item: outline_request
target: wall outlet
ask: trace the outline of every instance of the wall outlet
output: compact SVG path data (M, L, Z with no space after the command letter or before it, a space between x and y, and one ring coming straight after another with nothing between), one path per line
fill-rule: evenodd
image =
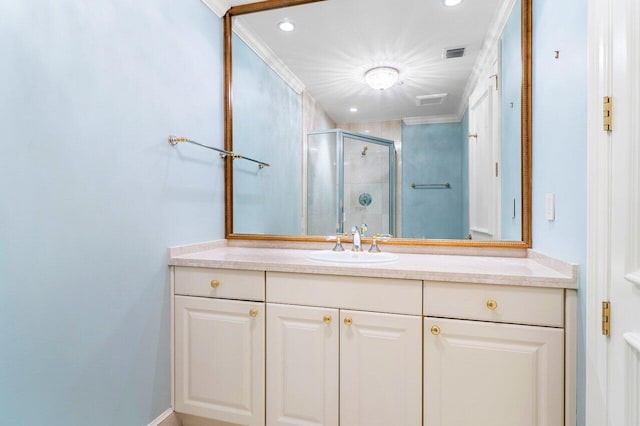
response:
M555 219L555 196L553 193L550 193L546 194L546 204L545 202L546 209L545 207L546 219L549 221L554 221Z

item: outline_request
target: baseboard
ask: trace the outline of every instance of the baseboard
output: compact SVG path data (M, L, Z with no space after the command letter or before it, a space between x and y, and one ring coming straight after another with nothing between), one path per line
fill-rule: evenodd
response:
M172 408L169 408L158 416L158 417L149 423L148 426L181 426L181 422Z

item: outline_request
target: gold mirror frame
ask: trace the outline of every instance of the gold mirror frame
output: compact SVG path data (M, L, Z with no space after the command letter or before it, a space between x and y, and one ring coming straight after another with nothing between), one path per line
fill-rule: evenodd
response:
M511 248L531 248L531 242L531 80L532 66L531 62L532 0L522 0L521 12L522 44L522 68L523 72L521 94L521 175L522 197L522 241L505 241L451 240L392 238L384 244L423 246L466 247ZM259 2L231 7L224 17L224 36L223 40L224 56L224 150L233 151L232 98L232 17L257 12L312 3L325 0L267 0ZM248 240L302 242L326 242L327 238L320 236L297 236L250 234L241 234L233 233L233 166L231 157L225 157L225 234L227 239Z

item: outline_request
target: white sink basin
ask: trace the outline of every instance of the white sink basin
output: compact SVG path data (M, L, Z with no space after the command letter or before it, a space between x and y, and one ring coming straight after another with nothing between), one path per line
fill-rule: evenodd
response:
M378 263L391 262L398 259L398 255L386 252L378 253L370 253L365 251L361 252L353 252L347 249L347 250L340 252L336 252L329 250L314 251L306 255L308 259L316 261L344 263Z

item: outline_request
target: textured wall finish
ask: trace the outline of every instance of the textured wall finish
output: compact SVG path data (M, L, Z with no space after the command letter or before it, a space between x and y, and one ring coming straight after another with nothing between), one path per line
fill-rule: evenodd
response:
M560 2L551 0L534 0L533 5L533 124L532 157L533 161L532 178L532 230L533 248L546 254L579 264L581 273L578 295L579 299L578 375L578 425L584 425L585 377L585 306L584 277L586 265L586 206L587 80L587 8L586 0L569 0ZM545 197L546 193L554 193L556 202L555 221L546 221L545 216ZM554 55L555 50L561 52L557 60Z
M302 231L302 97L293 90L239 38L233 35L233 84L234 152L271 164L271 166L260 170L255 163L241 160L234 160L234 232L241 233L299 235Z
M463 189L462 180L463 158L463 141L461 123L448 123L444 124L402 125L403 185L402 199L403 203L402 215L403 227L403 237L412 238L446 238L460 239L465 237L462 227L462 217L463 203L461 198ZM410 184L451 183L451 189L413 189Z
M222 146L222 29L220 21L198 0L108 1L0 1L0 36L2 144L0 159L0 284L0 410L3 424L87 426L146 425L170 406L169 330L170 326L169 281L167 247L223 237L223 172L221 160L209 151L186 144L171 148L166 141L170 133L181 134L215 146Z

